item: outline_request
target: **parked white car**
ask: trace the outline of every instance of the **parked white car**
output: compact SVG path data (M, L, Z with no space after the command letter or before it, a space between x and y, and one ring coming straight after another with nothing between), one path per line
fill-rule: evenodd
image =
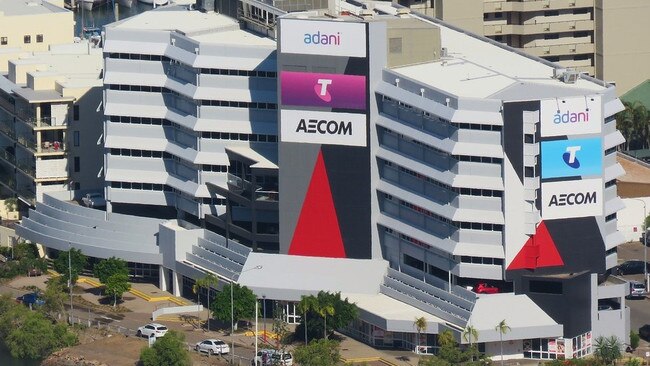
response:
M156 337L154 338L163 337L167 333L168 329L167 327L161 324L155 323L149 323L149 324L139 327L137 331L137 336L150 338L151 337Z
M226 354L230 352L230 347L224 341L217 339L207 339L200 342L196 343L195 350L199 352L206 352L211 355L220 354L218 355Z
M258 351L256 356L251 362L251 366L268 366L272 365L291 366L293 365L293 358L291 354L287 352L283 353L275 350L269 349L265 349Z
M94 208L99 207L105 207L106 205L106 201L102 193L96 193L98 192L94 193L89 193L85 195L82 199L83 204L88 207Z

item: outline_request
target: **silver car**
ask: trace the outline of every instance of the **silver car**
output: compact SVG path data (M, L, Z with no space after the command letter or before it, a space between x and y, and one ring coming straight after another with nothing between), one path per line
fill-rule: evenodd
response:
M206 352L212 355L218 354L220 355L229 353L230 349L228 345L224 341L217 339L207 339L200 342L196 343L195 350L199 352Z

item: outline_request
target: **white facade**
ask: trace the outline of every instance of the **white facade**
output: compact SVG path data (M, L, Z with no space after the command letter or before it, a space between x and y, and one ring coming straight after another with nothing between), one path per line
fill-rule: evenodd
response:
M104 50L106 55L105 66L105 165L107 199L112 204L131 204L175 207L180 211L201 219L207 214L224 214L224 199L208 189L207 182L226 188L230 163L224 149L228 146L245 146L274 144L276 140L276 97L275 64L272 57L276 42L241 30L234 20L215 13L188 12L187 6L175 6L148 12L106 27ZM168 24L176 24L171 31Z

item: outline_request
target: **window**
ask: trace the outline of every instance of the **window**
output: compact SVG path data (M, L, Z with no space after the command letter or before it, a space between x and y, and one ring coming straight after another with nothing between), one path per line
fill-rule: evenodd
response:
M0 45L7 45L8 43L8 37L0 37Z
M78 121L80 118L80 109L79 105L74 105L73 108L73 120Z
M43 43L43 38L44 40L43 34L37 34L36 38L36 42L39 43Z
M402 38L396 38L389 38L389 53L394 54L401 54L402 52Z
M79 172L80 170L80 157L74 157L74 172Z
M73 136L73 143L75 147L79 146L80 144L80 132L78 131L74 131Z
M563 294L563 286L561 282L541 281L530 281L529 286L529 290L534 293L555 294Z
M31 43L31 36L29 35L25 35L24 38L24 43L27 44Z

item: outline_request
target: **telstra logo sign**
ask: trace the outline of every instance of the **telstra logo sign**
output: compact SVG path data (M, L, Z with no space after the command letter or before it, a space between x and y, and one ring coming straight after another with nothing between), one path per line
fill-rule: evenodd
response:
M550 141L545 141L541 142L541 179L564 177L587 176L601 175L602 171L602 157L603 153L602 144L602 139L598 138L592 138L588 139L577 139Z
M312 73L280 71L281 93L281 101L283 106L295 106L322 107L342 109L366 110L366 77L359 75L351 75L316 73Z

